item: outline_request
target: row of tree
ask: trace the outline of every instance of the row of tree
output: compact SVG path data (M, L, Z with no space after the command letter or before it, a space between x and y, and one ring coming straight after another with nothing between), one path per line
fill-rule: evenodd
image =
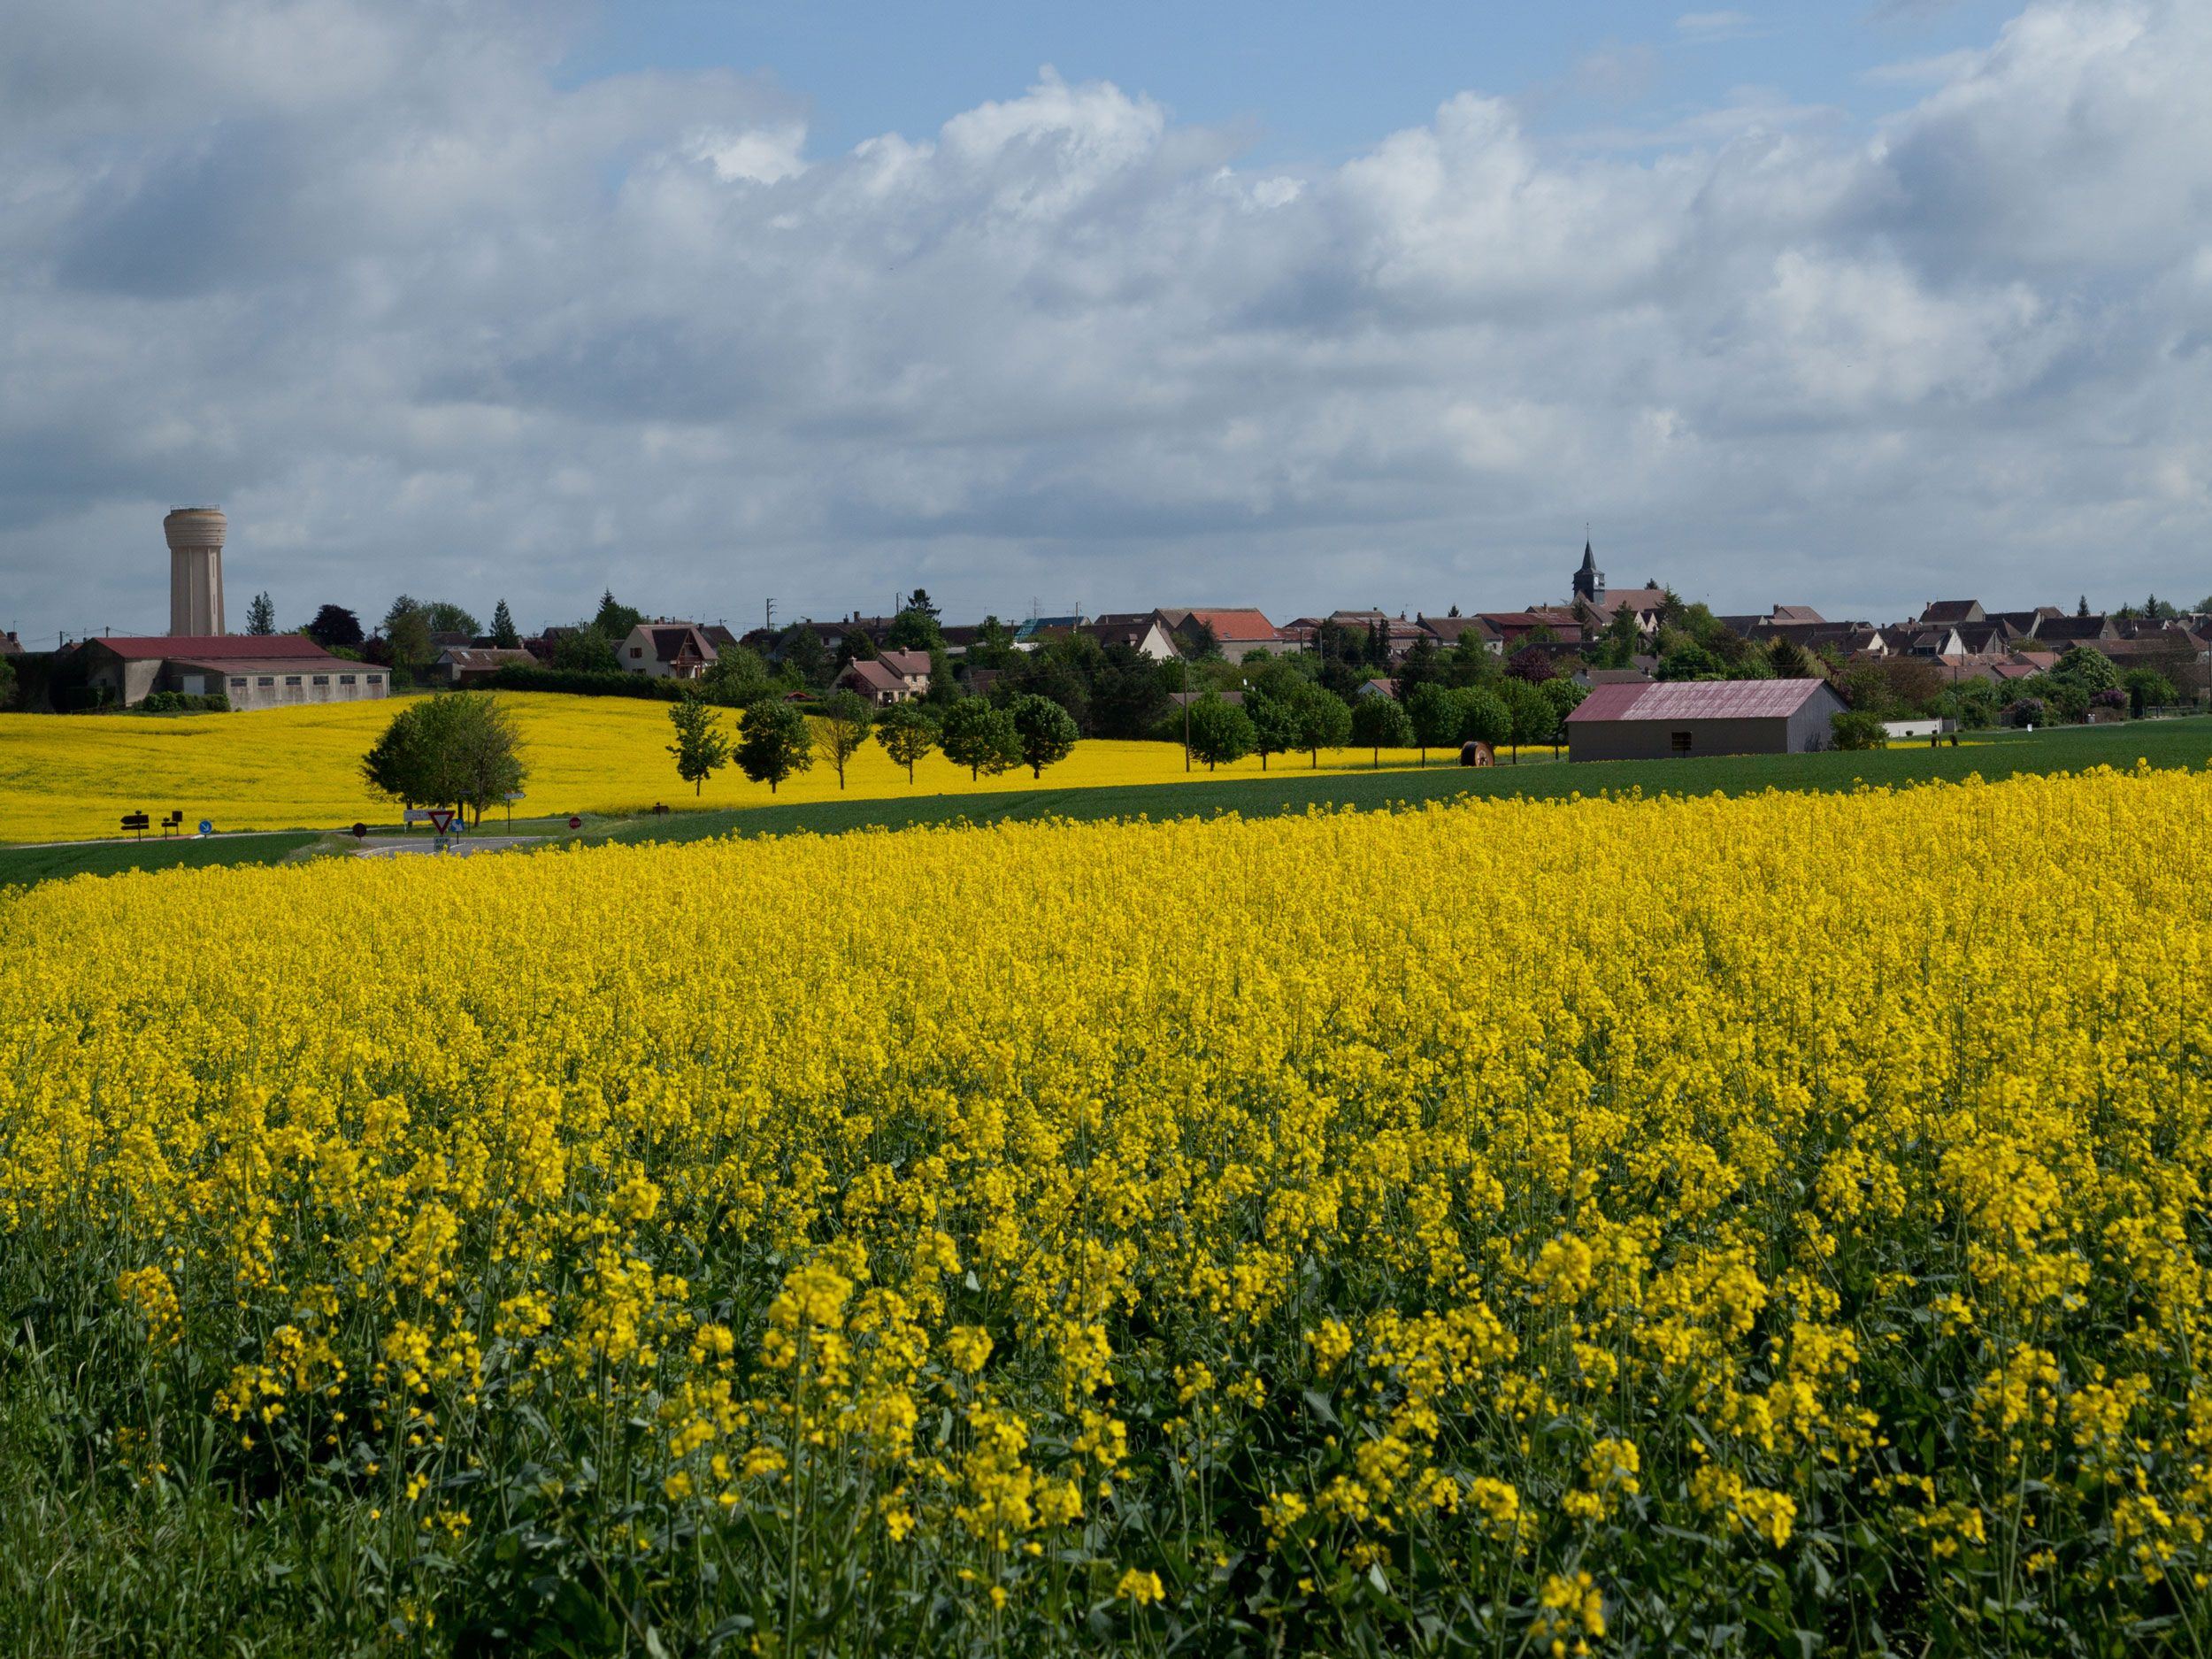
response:
M1027 764L1035 778L1071 753L1080 734L1064 710L1046 698L1025 695L1002 705L978 696L962 696L939 706L906 701L879 710L849 690L803 707L779 697L753 701L744 708L734 739L712 703L687 695L668 711L676 736L668 747L680 777L702 793L704 782L733 759L747 778L772 787L814 765L818 736L844 788L848 764L872 735L892 761L904 768L911 784L917 764L937 750L977 779Z

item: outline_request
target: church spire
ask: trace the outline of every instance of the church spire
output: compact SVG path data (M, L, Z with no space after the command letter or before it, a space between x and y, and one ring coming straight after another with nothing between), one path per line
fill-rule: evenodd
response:
M1605 575L1595 567L1594 547L1586 534L1586 545L1580 566L1572 578L1572 590L1575 600L1595 606L1602 601L1605 592Z

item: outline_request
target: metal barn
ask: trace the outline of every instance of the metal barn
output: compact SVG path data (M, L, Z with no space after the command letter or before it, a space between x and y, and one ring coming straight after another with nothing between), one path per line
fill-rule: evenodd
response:
M1670 758L1707 755L1812 753L1832 746L1832 717L1847 707L1823 680L1805 680L1685 681L1597 686L1566 720L1571 761Z

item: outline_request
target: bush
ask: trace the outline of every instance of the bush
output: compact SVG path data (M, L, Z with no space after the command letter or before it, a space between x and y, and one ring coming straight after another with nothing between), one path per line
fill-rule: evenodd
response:
M2046 705L2041 699L2032 696L2020 698L2010 704L2007 712L2010 723L2016 726L2030 726L2045 721Z
M1879 716L1870 711L1853 710L1838 713L1832 718L1832 746L1839 750L1868 750L1886 749L1888 741L1886 729Z
M159 714L175 713L229 712L229 700L226 693L192 694L157 690L150 694L136 706L139 712Z

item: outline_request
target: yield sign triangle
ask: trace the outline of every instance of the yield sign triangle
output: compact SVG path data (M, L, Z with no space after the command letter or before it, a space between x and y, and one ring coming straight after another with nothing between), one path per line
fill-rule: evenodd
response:
M454 810L443 809L432 809L428 815L434 830L442 835L449 828L456 817Z

